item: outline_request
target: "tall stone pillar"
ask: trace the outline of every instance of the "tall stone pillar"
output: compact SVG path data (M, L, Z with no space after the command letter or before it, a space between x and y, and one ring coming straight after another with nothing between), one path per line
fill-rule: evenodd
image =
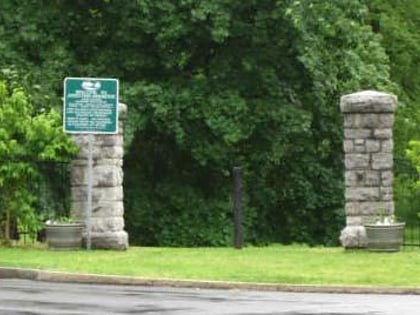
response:
M341 233L340 240L344 248L358 248L366 246L366 233L363 225L377 216L380 210L389 215L394 214L393 190L392 186L393 178L393 134L392 130L394 119L394 112L397 107L397 100L396 96L374 91L366 91L342 96L340 105L341 110L344 115L344 140L345 164L345 200L346 226Z
M101 249L119 249L123 250L128 248L128 235L124 230L124 220L123 216L124 212L123 197L123 172L122 168L123 158L123 121L126 117L127 110L126 105L119 103L119 130L118 134L98 134L94 135L93 147L93 177L91 227L91 247ZM73 159L72 164L71 184L72 186L72 216L81 221L85 221L85 211L87 203L88 167L88 135L74 135L74 141L79 147L79 151L77 157ZM86 242L86 231L83 238Z

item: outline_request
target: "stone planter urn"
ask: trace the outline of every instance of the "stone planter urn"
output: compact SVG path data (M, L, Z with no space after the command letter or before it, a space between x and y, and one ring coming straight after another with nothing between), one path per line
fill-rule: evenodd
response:
M367 247L369 251L376 252L399 252L403 242L405 223L400 223L378 224L367 224L365 225L367 241Z
M73 250L80 249L82 245L82 233L84 226L82 223L45 223L46 236L47 244L50 249L61 250Z

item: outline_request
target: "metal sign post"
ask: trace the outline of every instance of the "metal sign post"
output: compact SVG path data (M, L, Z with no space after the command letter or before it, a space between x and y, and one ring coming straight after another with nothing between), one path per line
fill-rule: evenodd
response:
M87 202L85 211L86 231L87 235L86 236L86 246L87 250L91 250L91 223L92 205L92 201L93 179L93 134L89 134L88 137L88 172L87 195Z
M92 203L93 179L93 148L94 134L114 134L118 133L118 80L114 79L88 78L66 78L64 81L64 94L63 127L64 131L68 133L79 134L88 134L88 168L87 173L88 177L87 190L87 199L85 213L86 235L86 248L91 250L91 225Z
M233 197L234 207L233 205L234 211L234 248L238 249L242 249L243 245L243 239L242 216L242 210L243 212L242 205L242 167L233 167L234 190Z

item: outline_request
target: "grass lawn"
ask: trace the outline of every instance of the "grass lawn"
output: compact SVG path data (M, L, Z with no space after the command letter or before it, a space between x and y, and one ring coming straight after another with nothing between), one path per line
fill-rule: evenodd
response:
M284 246L275 245L266 247L249 247L239 250L228 248L161 248L133 247L126 251L104 251L100 250L88 251L52 251L40 248L0 248L0 267L20 267L99 274L134 276L150 278L189 279L200 280L212 280L290 284L345 285L359 285L405 287L420 287L420 248L406 248L398 253L372 253L362 250L346 251L341 248L308 247L299 245Z

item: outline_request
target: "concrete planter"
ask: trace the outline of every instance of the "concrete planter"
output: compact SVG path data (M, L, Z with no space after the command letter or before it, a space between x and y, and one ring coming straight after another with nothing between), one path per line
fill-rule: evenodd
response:
M404 233L405 223L394 223L390 224L367 224L365 225L367 241L367 247L369 251L378 252L399 252L403 243L403 239Z
M51 224L45 224L46 232L46 237L49 249L64 250L71 250L80 249L82 244L82 233L84 226L82 223L55 223Z

